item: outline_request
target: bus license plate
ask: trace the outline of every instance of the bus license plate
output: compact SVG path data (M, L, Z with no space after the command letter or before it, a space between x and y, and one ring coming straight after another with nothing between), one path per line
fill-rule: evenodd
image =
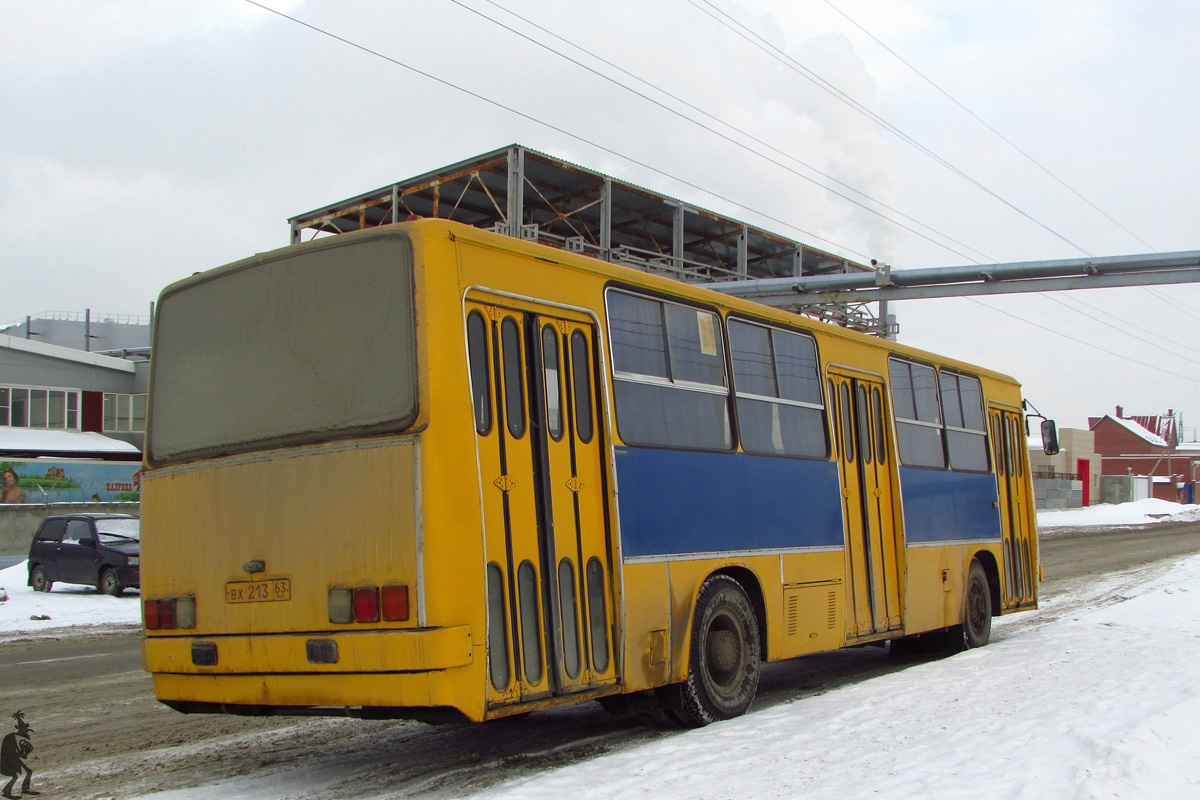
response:
M240 603L286 601L291 601L291 586L290 579L270 579L258 581L237 581L227 582L225 586L226 603Z

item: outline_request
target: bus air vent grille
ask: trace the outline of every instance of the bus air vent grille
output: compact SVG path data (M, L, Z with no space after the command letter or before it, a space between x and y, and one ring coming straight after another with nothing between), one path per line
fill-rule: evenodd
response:
M797 634L799 625L799 592L792 591L787 594L786 599L786 615L787 635L792 636Z

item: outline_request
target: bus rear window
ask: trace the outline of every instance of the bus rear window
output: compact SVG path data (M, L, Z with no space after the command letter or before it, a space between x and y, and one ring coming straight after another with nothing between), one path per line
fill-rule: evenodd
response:
M399 431L409 427L418 415L411 242L404 235L391 231L387 236L329 240L300 248L290 248L230 265L196 282L167 288L157 308L146 454L152 464L371 434Z

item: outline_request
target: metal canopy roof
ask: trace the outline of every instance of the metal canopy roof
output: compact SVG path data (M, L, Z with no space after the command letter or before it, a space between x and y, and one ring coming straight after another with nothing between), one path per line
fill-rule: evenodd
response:
M300 242L304 231L335 234L424 217L444 218L690 282L711 282L875 272L871 268L664 195L514 144L290 219L292 243ZM844 303L804 307L803 313L858 328L876 329L880 326L863 304Z

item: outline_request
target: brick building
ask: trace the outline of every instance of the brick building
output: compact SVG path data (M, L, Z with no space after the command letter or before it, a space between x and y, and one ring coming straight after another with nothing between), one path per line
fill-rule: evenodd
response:
M1163 415L1126 415L1122 407L1117 406L1114 415L1089 418L1089 428L1094 433L1094 449L1101 457L1101 476L1147 476L1151 485L1148 495L1173 502L1194 502L1195 494L1194 487L1200 466L1200 451L1179 443L1177 418L1172 410Z

